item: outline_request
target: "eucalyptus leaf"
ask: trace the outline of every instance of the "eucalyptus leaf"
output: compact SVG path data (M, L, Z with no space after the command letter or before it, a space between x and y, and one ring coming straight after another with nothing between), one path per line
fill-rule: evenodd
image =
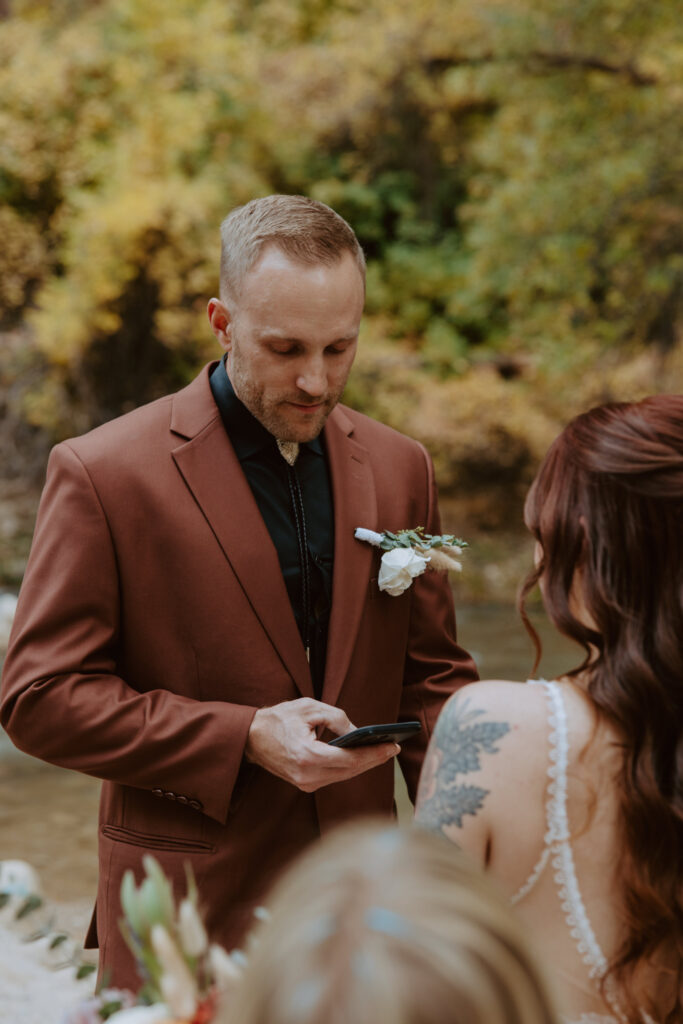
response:
M408 549L412 548L422 553L431 549L454 547L465 548L469 546L467 542L452 535L431 535L426 533L423 526L418 526L414 528L402 530L395 533L384 531L382 535L382 540L379 546L381 550L388 551L398 548Z
M98 1011L101 1018L105 1021L115 1013L123 1008L123 1004L121 1000L111 1000L101 1005Z
M121 885L120 894L121 905L126 919L134 932L138 934L142 933L144 925L143 917L139 903L138 892L132 870L128 869L124 874Z
M138 934L134 932L125 918L119 919L119 928L126 944L137 961L139 958L142 947L142 941Z
M143 883L141 889L143 903L148 911L153 914L153 918L148 918L150 924L155 923L160 923L167 926L172 924L174 912L174 899L171 885L158 862L152 855L145 855L142 860L148 877Z
M20 920L43 905L43 901L42 898L34 894L30 894L24 901L15 914L15 919Z
M187 884L187 896L196 907L198 903L198 888L192 866L190 861L185 861L184 865Z

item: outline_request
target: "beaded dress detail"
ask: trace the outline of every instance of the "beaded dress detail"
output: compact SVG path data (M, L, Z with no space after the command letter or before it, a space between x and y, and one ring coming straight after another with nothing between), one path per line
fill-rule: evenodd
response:
M553 872L553 878L567 926L590 977L597 984L606 972L608 964L597 940L586 911L577 879L571 844L567 808L567 773L569 761L569 745L566 707L559 683L530 679L530 684L543 686L548 704L550 758L546 802L546 827L543 850L531 874L510 901L515 905L531 892L550 862ZM613 999L609 999L613 1015L585 1014L566 1024L617 1024L625 1019Z

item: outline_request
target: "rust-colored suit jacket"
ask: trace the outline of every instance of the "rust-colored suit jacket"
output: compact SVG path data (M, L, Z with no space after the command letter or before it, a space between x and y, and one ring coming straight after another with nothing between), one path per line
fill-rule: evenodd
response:
M336 823L361 813L393 813L393 762L351 780L307 794L242 759L246 737L256 708L313 694L311 678L274 547L228 439L210 390L207 367L187 388L56 447L51 456L33 544L3 673L1 721L17 746L45 760L104 779L99 822L100 875L95 916L89 935L114 983L137 986L133 965L118 931L120 880L129 867L140 877L142 853L152 851L181 893L185 887L184 862L192 862L211 935L230 949L242 938L256 904L278 871L305 845ZM420 524L437 533L439 522L431 461L421 445L347 408L336 407L324 429L332 482L335 522L333 597L323 701L341 706L356 725L404 719L421 719L423 733L404 745L400 762L413 797L425 748L442 703L458 685L476 678L474 664L456 644L454 614L447 580L442 573L425 573L400 598L378 591L379 551L354 539L355 526L394 530Z

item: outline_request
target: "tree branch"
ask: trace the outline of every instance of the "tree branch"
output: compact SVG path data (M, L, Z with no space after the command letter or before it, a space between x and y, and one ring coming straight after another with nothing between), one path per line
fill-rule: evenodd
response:
M578 68L597 71L627 78L633 85L644 86L657 84L659 80L657 76L640 71L631 61L624 64L613 63L600 58L569 53L557 53L542 51L533 51L530 55L533 59L538 60L548 67L563 68Z
M601 58L579 54L542 51L532 51L527 54L513 55L503 55L491 53L483 53L476 56L438 57L426 60L423 65L427 72L438 73L457 67L471 67L495 63L508 63L529 59L541 63L545 68L552 69L579 68L588 71L595 71L624 77L632 84L638 86L658 85L659 80L657 76L643 72L630 62L622 64L610 62Z

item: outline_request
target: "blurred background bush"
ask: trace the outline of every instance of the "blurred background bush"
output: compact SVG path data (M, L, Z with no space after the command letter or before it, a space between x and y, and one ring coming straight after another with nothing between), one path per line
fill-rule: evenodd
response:
M461 529L497 530L519 520L522 496L548 443L572 414L600 401L683 389L683 20L675 0L256 0L6 0L0 4L0 466L6 494L23 496L40 482L49 445L185 384L217 350L205 318L205 302L217 289L220 220L234 206L271 191L303 193L328 202L352 223L368 255L368 301L361 350L347 393L348 402L423 440L436 459L442 494L453 497ZM10 554L0 545L0 584L17 583L29 531L20 515Z

